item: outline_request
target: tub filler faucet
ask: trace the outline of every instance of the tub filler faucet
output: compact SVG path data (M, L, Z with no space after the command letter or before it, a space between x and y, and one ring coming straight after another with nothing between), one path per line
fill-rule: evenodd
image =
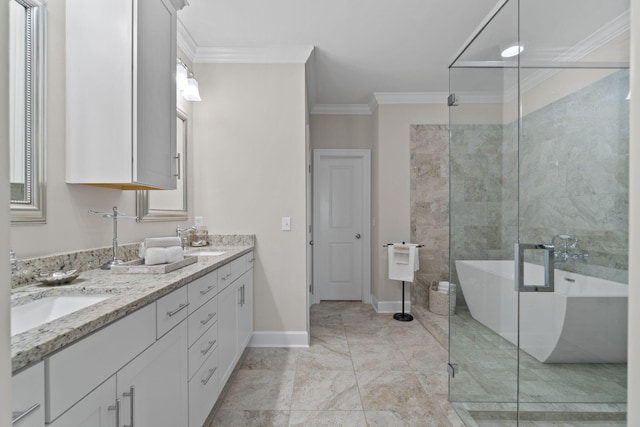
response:
M555 248L554 253L555 263L562 263L571 260L587 261L589 256L588 252L579 250L578 241L576 237L571 235L560 234L553 237L552 244Z

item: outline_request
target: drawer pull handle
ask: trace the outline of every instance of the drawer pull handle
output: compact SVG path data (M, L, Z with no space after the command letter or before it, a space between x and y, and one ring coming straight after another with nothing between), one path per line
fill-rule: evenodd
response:
M214 369L209 369L209 373L207 377L201 380L201 382L203 386L207 384L215 372L217 368L212 368Z
M120 413L120 406L121 400L118 398L115 405L108 406L107 409L109 411L114 411L115 409L116 417L115 415L116 423L116 427L119 427Z
M131 386L129 392L124 392L123 395L125 397L130 397L130 423L129 425L125 425L122 427L134 427L134 396L135 390L134 386Z
M201 296L205 295L211 291L211 290L215 289L216 286L214 285L209 285L206 290L201 290L200 293Z
M206 325L208 322L216 316L216 313L210 313L206 319L205 320L201 320L201 322L200 322L202 326Z
M35 411L41 407L40 403L37 403L32 406L26 410L21 412L20 411L16 412L12 412L12 424L16 424L17 423Z
M183 303L178 306L178 308L172 311L168 311L167 314L168 317L172 317L173 316L188 306L189 306L189 303Z
M217 341L218 340L214 340L209 342L207 348L202 350L201 351L202 355L206 355L216 343Z

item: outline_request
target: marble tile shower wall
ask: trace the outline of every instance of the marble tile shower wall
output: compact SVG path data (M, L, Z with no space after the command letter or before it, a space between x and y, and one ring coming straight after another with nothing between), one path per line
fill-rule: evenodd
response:
M484 124L482 125L453 125L451 129L451 226L451 254L452 268L451 283L459 283L453 262L458 259L513 259L513 244L517 235L517 190L517 170L518 158L516 125ZM458 305L464 304L464 296L458 286L457 299Z
M625 99L628 92L629 72L625 70L614 73L576 92L524 117L522 121L520 168L520 210L521 241L550 241L555 234L570 234L578 237L580 248L590 253L588 263L571 262L556 264L557 268L578 272L620 282L627 283L628 254L629 102Z
M411 125L410 132L411 182L411 240L425 245L420 251L420 269L411 291L411 306L428 307L429 286L441 280L448 280L449 224L449 138L447 125Z

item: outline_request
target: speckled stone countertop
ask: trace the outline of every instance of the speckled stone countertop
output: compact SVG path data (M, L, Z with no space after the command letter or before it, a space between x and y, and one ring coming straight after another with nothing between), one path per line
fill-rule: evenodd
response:
M253 250L254 245L228 246L216 246L206 249L225 251L223 255L212 257L199 257L198 262L167 274L114 274L110 271L96 269L82 272L78 278L70 284L52 287L41 285L22 286L13 290L11 298L12 307L45 297L65 295L89 295L93 294L114 295L105 300L42 325L13 336L11 342L12 372L16 372L45 358L45 357L144 306L233 260Z

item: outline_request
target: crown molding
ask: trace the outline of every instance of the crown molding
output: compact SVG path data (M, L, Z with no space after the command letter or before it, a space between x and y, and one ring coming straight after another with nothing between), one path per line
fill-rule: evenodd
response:
M193 62L195 56L198 48L197 44L182 22L178 18L177 23L177 45L185 54L188 57L189 61Z
M314 46L303 46L299 47L198 47L193 61L196 63L210 63L229 64L246 63L255 64L259 63L263 64L306 63L314 50Z
M376 105L393 104L446 104L447 102L448 92L439 92L375 92L373 96Z
M311 108L310 114L315 115L368 115L372 114L372 110L368 104L316 104Z

